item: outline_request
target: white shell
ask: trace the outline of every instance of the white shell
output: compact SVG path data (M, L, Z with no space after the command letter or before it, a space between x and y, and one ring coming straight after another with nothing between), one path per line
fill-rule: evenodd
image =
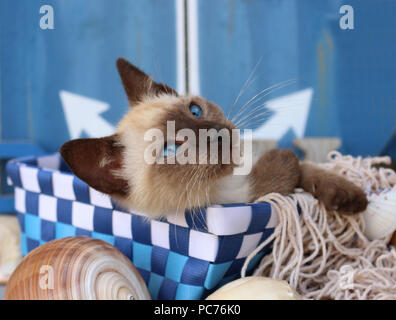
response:
M245 277L231 282L225 285L210 295L206 300L302 300L301 296L292 289L286 281L278 280L265 277Z
M369 203L366 210L363 214L364 219L366 224L365 234L369 240L381 239L393 233L396 229L396 188L385 190L378 194L374 193L368 197Z
M9 277L20 261L22 259L20 251L20 231L18 223L17 217L13 215L0 215L0 283L6 283Z

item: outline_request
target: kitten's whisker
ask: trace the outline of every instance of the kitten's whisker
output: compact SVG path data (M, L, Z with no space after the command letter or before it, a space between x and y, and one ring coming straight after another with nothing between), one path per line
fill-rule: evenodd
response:
M246 88L242 90L241 95L241 97L250 86L252 84L261 76L265 73L261 73L251 80ZM232 117L232 113L230 113L230 111L237 105L233 106L232 106L230 110L228 113L229 113L226 118L231 121L229 118L231 115ZM233 119L235 116L234 114Z
M189 205L189 187L191 183L193 180L194 176L196 172L196 170L193 170L192 174L190 176L190 172L188 172L189 175L189 179L187 185L186 183L186 187L183 192L183 196L185 197L185 203L184 207L186 207L186 204Z
M248 119L252 116L259 113L260 112L269 112L269 110L268 109L263 111L261 110L265 108L266 104L266 103L260 105L259 106L252 110L247 114L236 122L234 123L238 125L244 121Z
M193 182L193 184L191 187L189 186L185 189L188 189L188 204L189 208L194 208L194 199L192 199L191 200L190 195L191 197L194 190L194 187L197 181L197 175L198 177L200 173L199 168L199 164L195 167L195 171L192 177L191 182Z
M188 185L186 188L187 194L187 199L189 207L192 207L192 204L190 200L190 195L192 195L192 187L195 183L196 181L196 177L199 173L199 168L200 167L196 166L194 171L193 175L192 175ZM190 183L194 183L193 184L190 188Z
M205 206L209 206L210 204L210 199L208 190L209 184L206 184L205 192L206 198L206 202ZM205 218L203 214L202 210L200 210L200 215L201 223L204 227L204 228L207 232L207 227L205 222Z
M205 172L205 168L201 168L204 170L201 171L199 176L197 180L198 181L197 186L197 190L200 191L200 189L202 181L202 177L204 176ZM197 192L196 197L196 201L197 205L200 204L200 193Z
M250 118L248 117L258 111L259 111L266 106L267 102L265 102L257 106L250 111L249 112L249 113L245 115L237 121L234 123L238 125L243 121ZM282 86L275 88L272 90L268 92L255 102L256 103L260 100L272 93L282 88L287 85L283 85L285 86Z
M194 181L194 178L198 172L198 167L195 167L195 170L193 170L193 174L191 175L188 183L186 187L184 192L186 195L186 201L187 206L185 206L189 211L190 209L190 214L192 214L192 211L193 209L191 205L190 199L190 195L192 188L190 188L190 183Z
M283 84L284 82L288 82L286 81L285 81L283 82L282 82L275 84L260 91L246 102L239 110L237 114L232 118L232 121L236 120L238 116L239 116L241 112L245 110L245 108L249 106L250 102L254 101L255 99L263 93L274 88ZM287 80L289 81L291 80Z
M205 188L205 205L208 205L209 203L209 196L207 188ZM210 175L209 178L210 180ZM207 176L206 174L205 176Z
M262 124L263 120L265 120L267 118L268 114L266 114L266 111L260 114L262 115L259 117L258 118L260 119L256 119L253 123L257 123ZM244 127L245 130L247 125L251 125L251 121L255 119L254 118L250 118L248 119L239 125L239 128ZM285 107L280 107L276 109L278 110L289 109L289 106ZM266 110L268 111L269 114L270 112L270 110Z
M190 192L193 192L195 184L198 182L197 188L197 192L195 198L194 196L193 209L192 220L194 229L197 229L197 227L195 223L195 219L197 207L199 210L200 204L200 197L199 190L202 182L203 172L201 172L198 170L196 171L199 173L196 179L195 180L194 185L191 187L192 191Z
M198 170L197 169L198 174L196 178L195 179L194 183L191 188L192 189L191 192L192 193L194 188L197 183L201 178L202 174L203 173ZM199 189L196 195L193 199L194 201L193 200L194 207L198 205L199 203ZM198 186L199 188L199 183Z
M181 202L186 193L187 189L184 189L182 195L180 195L176 210L176 215L179 212L180 208ZM188 171L187 170L181 180L181 184L183 184L187 177L189 177L190 172Z
M209 176L205 173L206 174L203 174L201 183L205 189L205 204L204 206L206 207L210 205L210 200L208 190L209 183L208 185L208 182L205 186L205 177ZM202 207L199 212L199 217L198 217L200 222L201 222L200 224L204 226L205 230L206 230L205 220L202 211Z
M179 198L178 205L177 203L176 215L179 214L179 211L181 211L180 207L182 199L184 199L185 196L187 196L186 202L187 200L188 202L188 195L187 193L189 189L189 186L194 176L195 175L190 176L190 172L188 170L183 177L182 180L183 181L187 178L189 178L187 185L182 194ZM176 247L178 244L176 232L177 228L175 223L175 239ZM186 208L186 204L185 202L183 210L181 213L185 215ZM197 168L196 171L198 171Z
M272 86L265 89L260 92L255 96L248 101L241 109L236 116L241 117L248 108L251 103L255 104L256 103L261 100L268 95L288 85L292 84L295 80L292 79ZM233 117L233 121L238 121L237 117ZM268 92L264 95L261 95L266 92Z
M250 73L247 79L241 89L238 95L234 101L227 115L227 120L229 120L229 118L233 109L239 100L239 99L250 85L252 83L258 78L256 77L253 82L250 82L250 80L260 63L261 63L263 56L261 56L251 72Z
M253 120L259 116L267 115L273 111L268 109L263 111L262 112L253 114L249 117L245 119L243 120L245 121L240 121L238 124L238 126L242 126L240 125L248 123L252 120ZM279 107L278 106L277 111L285 109L289 107L289 106L285 107ZM263 105L265 105L264 103Z
M262 120L251 123L250 123L246 125L242 128L244 130L249 129L253 130L258 128L259 127L263 124L263 120L264 120L266 119L262 119Z
M268 113L264 113L257 115L254 117L245 121L238 125L242 128L245 129L247 129L247 125L250 125L251 123L251 121L255 120L255 122L257 122L261 121L262 124L263 120L268 119L269 111Z
M256 108L254 108L258 110L253 110L243 117L236 122L237 125L239 125L245 121L249 120L252 117L258 114L264 113L268 113L272 111L268 109L264 110L261 110L265 107L266 103L264 103Z
M238 122L243 120L247 117L253 113L258 111L265 107L265 106L267 102L265 102L255 107L246 114L241 114L239 115L243 117L239 119L234 123L238 123ZM279 89L283 88L283 86L279 86L274 88L262 96L253 103L254 104L261 100L270 94L274 92ZM269 89L271 88L266 88Z
M248 101L240 108L239 112L235 115L231 121L234 122L238 120L238 116L241 116L246 109L248 108L251 103L256 103L261 100L267 95L293 83L296 82L296 79L290 79L271 86L262 90ZM262 96L260 95L268 91L270 91L269 92Z
M186 192L186 189L184 189L182 194L179 198L179 200L177 206L177 212L179 212L180 208L181 202ZM187 171L186 171L181 180L182 185L189 176L189 173L191 172Z

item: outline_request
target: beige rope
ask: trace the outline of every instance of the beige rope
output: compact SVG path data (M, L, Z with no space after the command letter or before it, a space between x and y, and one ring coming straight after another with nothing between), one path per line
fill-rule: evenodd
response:
M252 274L256 276L265 276L288 281L290 285L306 299L396 299L396 249L387 245L391 236L379 240L369 241L364 234L365 225L362 215L346 216L333 212L327 212L324 206L311 195L299 189L293 194L287 197L274 193L259 198L257 202L268 201L277 214L279 222L273 234L247 257L241 273L243 278L246 274L247 266L253 257L267 245L273 241L272 253L265 256ZM374 191L396 187L396 173L390 169L372 167L380 163L390 163L390 157L364 158L360 157L344 156L337 152L330 152L329 157L329 162L319 165L325 169L330 170L342 175L347 179L366 190L368 194ZM298 203L301 208L301 216L297 211Z

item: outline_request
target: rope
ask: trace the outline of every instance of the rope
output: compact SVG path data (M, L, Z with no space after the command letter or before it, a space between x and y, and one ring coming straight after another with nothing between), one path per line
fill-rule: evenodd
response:
M241 272L242 277L246 276L246 270L249 263L257 253L273 241L272 253L265 256L253 273L254 276L264 276L288 281L290 285L306 299L396 299L396 249L388 244L391 236L379 240L369 241L364 234L365 224L362 215L345 216L333 211L329 211L310 194L297 189L295 193L288 196L272 193L259 198L256 202L268 202L277 214L279 222L272 235L258 247L247 257ZM389 188L396 188L396 173L390 169L372 167L381 163L390 163L390 157L364 158L360 157L344 156L335 151L328 154L329 162L318 165L323 168L337 173L364 189L367 194ZM298 214L297 205L301 206L301 215Z

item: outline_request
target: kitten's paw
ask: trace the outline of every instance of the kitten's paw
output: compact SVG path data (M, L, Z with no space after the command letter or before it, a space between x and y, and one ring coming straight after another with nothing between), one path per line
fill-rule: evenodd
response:
M322 176L318 175L311 177L311 183L312 189L311 191L316 198L324 204L327 210L335 210L343 214L349 215L361 212L365 210L368 204L368 201L366 195L363 190L342 177L331 174L327 174Z
M253 189L253 196L252 201L266 194L273 192L279 193L284 195L292 193L297 186L299 181L301 172L299 164L299 160L295 153L289 150L283 150L277 149L264 153L253 168L250 177Z

